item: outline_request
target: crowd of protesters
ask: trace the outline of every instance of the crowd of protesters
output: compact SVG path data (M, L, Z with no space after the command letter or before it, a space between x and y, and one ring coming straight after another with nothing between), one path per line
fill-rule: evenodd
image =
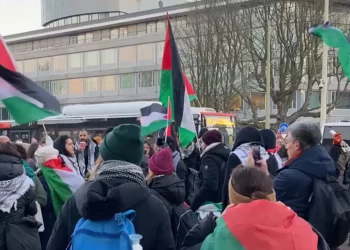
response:
M134 227L120 228L110 242L123 242L120 232L130 232L142 236L140 244L144 250L215 250L223 249L272 250L319 250L336 249L341 245L333 246L309 221L314 181L335 177L345 188L349 181L348 171L349 159L341 150L342 137L338 132L334 137L334 144L329 152L320 144L322 137L319 125L313 122L296 122L289 127L287 138L281 139L271 130L261 130L248 126L240 128L233 145L225 145L219 131L203 128L193 142L185 148L181 148L176 138L169 136L165 138L141 137L141 127L127 123L107 130L103 138L91 139L87 130L81 130L77 139L63 135L53 141L48 136L40 142L34 141L29 145L19 142L12 142L5 136L0 136L0 223L0 250L45 250L88 249L90 240L102 250L113 249L125 250L103 242L101 238L77 230L91 223L103 224L115 217L124 216Z

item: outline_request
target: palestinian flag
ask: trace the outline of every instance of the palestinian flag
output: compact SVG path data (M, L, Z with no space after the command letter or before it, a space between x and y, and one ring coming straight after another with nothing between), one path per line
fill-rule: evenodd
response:
M18 124L23 124L32 122L51 116L57 115L60 111L60 105L58 100L52 95L33 81L21 74L17 72L15 63L2 37L0 35L0 99L6 107L8 111L16 122Z
M186 88L190 101L191 102L195 100L197 98L196 94L192 85L189 81L185 73L183 73L184 80Z
M84 181L83 177L78 174L74 171L63 164L61 158L57 158L48 161L44 163L44 165L40 167L42 173L49 187L51 195L53 205L56 216L59 214L64 204L85 181Z
M141 130L142 136L146 136L167 127L172 121L171 122L171 117L168 117L167 112L167 108L157 103L154 103L149 106L147 106L143 108L141 108Z
M172 109L172 115L175 121L177 128L178 126L180 143L182 147L186 147L192 142L196 135L196 131L191 110L189 97L185 86L184 75L182 70L178 51L172 30L170 21L168 18L168 23L165 42L161 75L160 90L160 100L163 106L168 106L168 98L170 98Z

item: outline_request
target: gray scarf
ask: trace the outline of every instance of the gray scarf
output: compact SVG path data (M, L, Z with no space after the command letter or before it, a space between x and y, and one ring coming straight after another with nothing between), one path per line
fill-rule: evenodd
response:
M181 159L180 153L177 151L176 151L172 153L173 163L175 170L176 170L178 164Z
M96 180L120 179L124 180L128 180L139 184L143 186L145 186L145 178L142 171L141 167L138 166L128 162L116 160L112 160L108 161L105 161L101 166L97 172L96 176Z
M79 169L80 167L80 172L84 177L85 173L85 172L90 173L95 163L95 152L96 144L90 139L88 143L88 164L89 165L85 166L85 160L84 151L79 151L78 156L77 154ZM75 145L75 149L78 150L79 150L79 141L77 141Z

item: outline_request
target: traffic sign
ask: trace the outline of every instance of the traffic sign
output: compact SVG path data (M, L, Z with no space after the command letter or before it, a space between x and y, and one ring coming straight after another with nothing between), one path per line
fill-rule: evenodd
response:
M288 124L284 123L282 123L279 128L279 129L281 133L285 133L287 130L289 126Z

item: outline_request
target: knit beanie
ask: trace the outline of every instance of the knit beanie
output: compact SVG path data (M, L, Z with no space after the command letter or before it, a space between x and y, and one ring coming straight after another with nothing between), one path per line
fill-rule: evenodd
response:
M174 169L172 157L172 150L169 148L164 148L150 158L148 162L148 166L151 171L156 175L170 175L173 173Z
M214 143L222 142L222 136L220 132L216 130L211 130L205 133L204 134L201 139L206 145L210 145Z
M200 139L205 133L209 131L208 128L204 127L199 131L198 138Z
M141 163L143 158L144 144L143 139L141 135L141 130L140 126L131 124L124 124L116 127L109 133L106 136L100 146L100 155L104 161L113 160L118 160L127 162L132 163L139 166Z

